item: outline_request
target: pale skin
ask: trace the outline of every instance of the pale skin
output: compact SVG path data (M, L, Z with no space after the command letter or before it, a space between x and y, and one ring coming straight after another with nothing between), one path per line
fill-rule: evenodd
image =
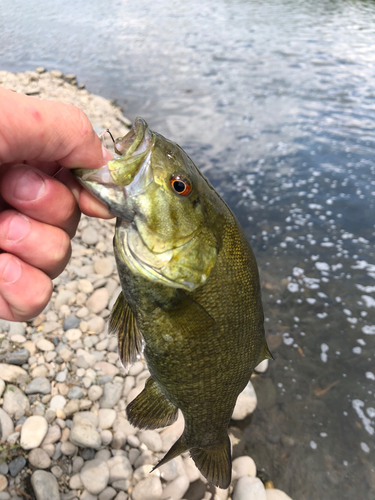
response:
M0 87L0 250L0 318L13 321L26 321L38 315L44 308L51 297L53 285L51 280L59 275L68 263L71 253L70 239L75 235L81 212L93 217L108 218L113 217L102 204L79 186L68 169L75 168L99 168L107 162L111 155L102 145L85 114L76 107L55 102L22 95Z

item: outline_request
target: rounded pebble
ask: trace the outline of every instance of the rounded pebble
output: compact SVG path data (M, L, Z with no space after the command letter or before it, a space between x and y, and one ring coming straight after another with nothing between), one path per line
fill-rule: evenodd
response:
M142 480L136 484L133 490L132 495L133 500L160 500L162 493L162 485L160 479L157 477L151 477Z
M106 462L101 460L95 459L86 462L81 471L80 474L81 479L84 486L89 493L96 495L100 493L105 489L108 484L109 478L109 470Z
M233 474L234 479L245 476L256 477L256 466L254 461L251 457L247 456L243 456L237 458L233 460L232 464Z
M40 470L36 470L31 477L31 483L37 500L60 500L60 496L59 489L57 481L55 477L52 473L46 471Z
M233 500L267 500L265 489L263 484L259 478L253 477L244 476L239 478L237 482L234 487Z
M45 469L49 468L51 464L51 460L47 452L44 450L40 448L35 448L30 451L28 458L30 465L31 465L36 468L41 469Z
M28 418L22 426L20 442L21 446L24 450L30 450L39 447L43 440L46 435L48 428L48 424L46 420L43 416L39 416L35 415Z

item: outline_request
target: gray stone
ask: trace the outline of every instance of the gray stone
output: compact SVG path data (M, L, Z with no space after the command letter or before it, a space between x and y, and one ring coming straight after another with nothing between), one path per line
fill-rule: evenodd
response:
M232 419L237 420L243 420L247 416L254 412L257 405L257 399L255 391L251 382L249 381L243 392L239 395L233 412Z
M63 410L66 416L69 416L79 411L80 405L79 400L77 399L72 399L65 405L64 410Z
M73 300L75 296L74 292L73 292L69 290L60 290L55 300L55 309L58 310L62 305L67 304L72 300Z
M11 365L3 363L0 363L0 378L6 382L11 383L20 383L28 378L28 374L25 370L20 367L15 365Z
M260 479L255 477L244 476L240 477L235 485L233 495L233 500L267 500L264 486Z
M59 383L65 382L67 377L68 371L66 368L65 369L59 372L58 373L55 378L56 382L61 382Z
M109 277L112 274L113 270L113 261L109 258L106 257L98 260L94 262L94 269L96 273L105 277Z
M258 373L265 373L268 368L269 362L269 360L267 359L265 359L255 367L255 371Z
M4 394L3 407L6 413L10 415L14 415L17 420L23 416L30 408L29 400L21 390L17 386L13 385L8 385L6 390Z
M45 469L49 468L51 464L51 460L49 456L46 451L40 448L35 448L30 451L28 458L30 464L34 467L38 469Z
M70 389L67 395L68 399L81 399L83 396L83 390L79 387L75 386Z
M81 411L83 412L79 412L74 415L73 420L74 425L79 425L82 421L86 421L86 420L90 421L94 428L98 428L99 419L97 415L92 412L88 411Z
M126 491L119 491L119 492L115 498L115 500L128 500L129 497L128 496L125 492Z
M25 325L24 327L23 323L17 322L10 322L9 325L9 331L8 336L11 337L14 335L20 335L24 336L26 332Z
M89 226L85 228L84 228L82 232L81 237L82 241L88 245L95 245L98 241L98 234L96 230L90 226Z
M114 432L118 432L119 431L123 433L125 437L126 436L133 434L133 435L137 434L138 430L136 427L132 426L128 420L122 417L118 416L115 421L112 427Z
M178 475L178 471L177 464L175 459L173 459L159 467L158 469L160 473L160 477L166 481L169 482L176 478Z
M51 385L49 380L45 377L36 377L26 386L25 390L25 394L50 394L51 390Z
M103 388L97 385L93 385L89 388L88 393L88 398L93 402L99 400L103 393Z
M77 456L73 458L73 459L72 465L73 473L77 473L80 471L84 464L84 461L82 457L78 456Z
M58 466L53 466L51 469L52 474L58 479L63 475L63 470Z
M133 479L133 484L134 482L138 482L141 480L151 476L159 477L159 472L161 472L157 470L153 471L153 465L151 464L144 464L146 465L142 465L139 467L134 471L132 479Z
M53 444L61 439L61 429L59 425L55 424L56 425L51 425L48 429L47 433L43 441L42 446L44 446L48 444Z
M98 449L101 447L101 440L100 435L92 424L89 420L82 420L80 423L74 424L71 430L70 437L70 441L74 444L81 447L88 447Z
M156 477L151 477L142 480L137 484L135 486L133 490L132 495L133 500L160 500L162 493L162 485L160 479Z
M45 418L41 416L34 415L28 418L23 425L21 431L21 436L20 441L21 447L25 450L30 450L39 447L45 437L47 433L48 428L48 424Z
M7 488L8 484L7 478L2 474L0 474L0 492L2 492Z
M99 500L111 500L116 496L117 492L115 489L109 486L108 485L99 495Z
M103 408L113 408L117 403L121 397L123 388L123 384L115 382L109 382L104 385L104 390L103 395L100 400L100 406Z
M6 412L1 408L0 409L0 441L1 441L5 442L10 435L14 432L14 426L12 420Z
M28 359L29 359L30 355L29 351L26 349L22 349L20 350L11 352L7 354L6 358L6 362L9 364L18 365L20 366L26 363L27 363Z
M99 288L90 296L86 303L86 305L90 312L97 314L104 310L105 309L107 305L109 300L109 296L108 291L104 288Z
M80 329L74 328L75 329L71 329L65 332L65 335L68 341L70 342L74 342L81 338L82 337L82 333Z
M109 470L107 465L105 461L95 459L85 463L80 473L81 480L84 486L89 493L96 495L100 493L105 489L108 484L109 478Z
M95 315L95 316L89 319L88 322L88 329L90 332L94 332L98 334L102 333L105 329L105 321L102 317Z
M115 420L117 415L115 410L107 408L103 408L98 411L99 422L99 427L103 430L110 429L112 426Z
M40 470L36 470L31 477L31 483L37 500L60 500L60 496L58 484L56 479L52 473L46 471Z
M146 445L148 449L152 451L157 452L161 451L162 447L162 440L159 433L154 430L144 430L146 431L141 431L139 434L139 439L142 443Z
M13 477L14 477L24 468L26 464L26 460L23 456L19 456L12 460L9 464L9 474Z
M70 329L74 329L78 328L81 321L80 319L73 315L69 315L64 319L63 326L64 331L66 331Z
M166 499L181 500L188 489L190 484L187 475L179 475L166 486L161 495L161 499Z
M59 410L63 409L66 405L66 401L67 402L64 396L58 394L52 397L49 404L50 404L50 408L54 409L55 410Z
M61 453L66 456L70 456L75 455L77 451L77 447L72 443L68 441L61 443Z
M1 464L0 462L0 474L6 475L7 473L8 475L9 467L8 469L8 464L6 462L2 462Z
M40 350L44 352L53 351L55 348L54 344L50 341L47 339L42 337L36 341L36 347Z
M122 480L130 479L132 476L133 470L130 462L128 458L124 456L119 455L113 457L107 461L108 466L109 470L109 484L113 485L113 483Z
M69 484L69 488L73 490L78 489L83 489L83 484L79 474L74 474L70 479Z
M247 456L242 456L233 460L232 464L233 474L233 479L237 479L244 476L256 477L256 465L254 461L251 457Z

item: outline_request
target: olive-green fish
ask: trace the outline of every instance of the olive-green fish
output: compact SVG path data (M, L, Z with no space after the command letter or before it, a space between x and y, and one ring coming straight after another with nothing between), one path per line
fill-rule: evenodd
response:
M75 169L75 174L84 187L102 201L117 218L114 242L114 249L122 290L112 311L108 328L118 334L120 357L125 366L135 361L143 351L151 374L143 391L127 407L127 417L132 424L143 429L155 429L174 423L180 408L185 420L185 431L160 462L158 466L189 450L195 464L209 482L226 489L231 482L231 454L227 428L238 396L248 382L255 366L270 355L265 339L259 277L254 255L239 224L229 208L180 147L162 136L150 130L143 119L137 118L131 132L115 142L116 153L121 154L99 170Z

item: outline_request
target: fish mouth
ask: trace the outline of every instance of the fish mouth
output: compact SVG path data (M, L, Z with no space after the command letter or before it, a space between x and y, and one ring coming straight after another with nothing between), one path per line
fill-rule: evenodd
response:
M121 155L116 157L99 169L74 169L73 173L82 186L103 203L113 215L131 222L134 218L134 213L129 209L127 201L143 187L153 180L148 175L153 139L153 135L144 119L138 117L130 131L122 138L115 140L115 152Z

